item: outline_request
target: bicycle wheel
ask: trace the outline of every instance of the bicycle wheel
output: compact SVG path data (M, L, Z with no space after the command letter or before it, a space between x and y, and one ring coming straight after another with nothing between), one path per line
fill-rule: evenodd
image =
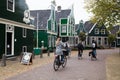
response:
M62 65L63 69L66 65L67 63L67 58L65 56L64 58L64 63Z
M54 62L53 67L55 71L57 71L59 67L59 63L57 59L55 59Z

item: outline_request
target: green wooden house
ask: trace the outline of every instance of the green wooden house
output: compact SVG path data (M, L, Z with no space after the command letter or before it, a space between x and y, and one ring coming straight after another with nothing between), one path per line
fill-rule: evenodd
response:
M80 32L82 32L86 33L86 32L83 21L82 19L79 23L80 24L76 24L75 26L75 30L77 34L75 38L75 40L76 46L78 44L80 40L78 36L79 36ZM82 43L85 45L84 40Z
M22 52L32 52L33 50L33 29L34 29L33 27L28 25L30 21L29 16L30 16L29 13L28 7L25 1L26 0L0 0L0 59L2 56L2 54L4 54L9 57L10 56L14 56L18 55Z
M30 15L35 18L34 25L36 26L35 31L36 29L35 37L34 37L36 40L35 39L36 43L36 48L38 44L39 49L40 48L44 46L44 47L46 50L50 49L48 50L53 50L55 48L55 44L56 38L57 36L61 36L63 41L63 42L68 41L73 45L74 39L73 41L74 37L74 31L75 33L74 29L75 31L74 27L75 28L74 26L75 22L74 18L73 9L71 9L61 10L61 6L58 6L57 12L55 9L56 5L55 1L52 1L51 4L51 9L43 10L32 10L30 11ZM38 37L37 39L37 35L38 33ZM38 42L37 40L38 38Z
M58 6L58 11L56 11L56 17L57 25L59 29L58 33L59 31L59 36L63 37L62 38L63 43L64 42L68 41L71 46L74 46L74 40L75 36L74 38L75 34L75 21L74 17L73 6L72 9L68 9L62 10L60 6Z
M55 18L55 1L52 1L51 4L51 9L45 10L31 10L30 13L31 16L34 17L34 21L35 29L36 31L34 35L35 43L36 47L40 47L38 48L44 47L44 49L48 50L49 48L50 51L53 50L54 46L55 48L55 42L57 34L57 30ZM38 33L38 37L37 39L37 35Z
M99 46L108 47L108 35L109 33L104 25L100 26L97 25L97 23L93 23L89 21L86 21L84 25L86 32L87 37L86 38L85 45L89 47L91 47L93 39L95 41L96 41L98 46L101 47Z
M120 33L119 35L120 29L120 25L116 25L116 27L115 25L111 31L110 29L110 34L114 34L116 36L116 40L114 42L113 41L111 46L114 47L120 47Z

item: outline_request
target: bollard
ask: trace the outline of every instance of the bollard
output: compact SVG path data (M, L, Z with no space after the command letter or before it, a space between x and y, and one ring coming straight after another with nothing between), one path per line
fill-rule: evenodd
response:
M35 55L33 51L32 56L32 58L35 59Z
M41 58L43 58L43 49L41 49L40 59Z
M50 56L50 51L48 49L47 54L48 52L48 56Z
M4 53L2 56L1 65L2 67L6 66L6 57Z

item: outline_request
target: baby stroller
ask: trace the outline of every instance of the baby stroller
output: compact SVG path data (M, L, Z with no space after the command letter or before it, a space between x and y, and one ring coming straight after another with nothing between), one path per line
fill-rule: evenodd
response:
M96 56L92 50L91 52L90 50L89 55L91 58L91 60L97 60Z

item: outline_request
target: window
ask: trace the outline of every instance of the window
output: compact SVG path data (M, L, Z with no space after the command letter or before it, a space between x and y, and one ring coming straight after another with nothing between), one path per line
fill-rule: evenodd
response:
M53 20L52 23L51 27L53 32L55 31L55 25Z
M23 46L22 48L22 52L27 52L27 46Z
M101 38L98 38L98 44L101 45Z
M23 37L25 38L27 34L26 32L27 32L25 28L23 28Z
M101 29L101 34L105 34L105 29Z
M47 46L51 47L51 36L48 36L48 39L49 45Z
M94 37L93 39L92 37L92 44L93 42L94 41L95 41Z
M7 0L7 10L13 12L15 12L15 0Z
M99 34L99 29L97 27L95 30L95 34Z
M117 44L120 45L120 39L117 39Z
M90 37L88 37L87 40L88 45L89 45Z
M67 32L66 29L66 25L63 25L62 28L62 33L66 33Z
M106 46L107 42L107 38L104 38L104 43Z

